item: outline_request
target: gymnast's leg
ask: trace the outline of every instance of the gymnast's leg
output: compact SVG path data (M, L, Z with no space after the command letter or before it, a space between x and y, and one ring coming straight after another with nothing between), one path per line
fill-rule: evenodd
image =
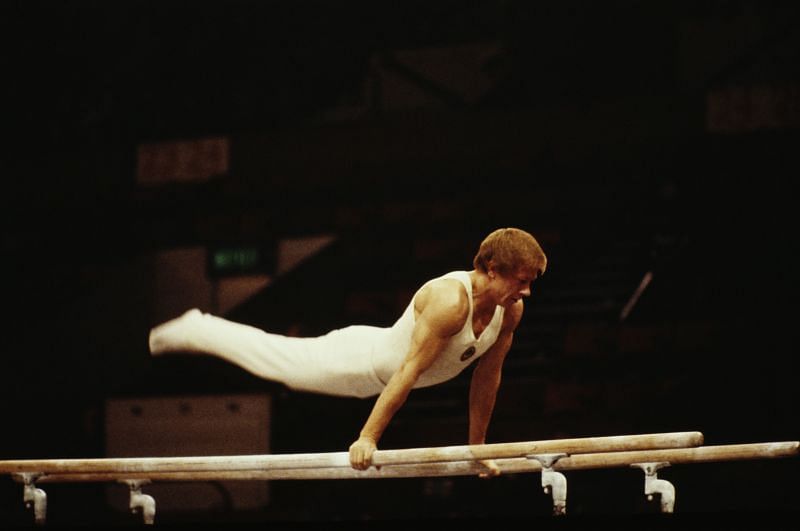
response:
M191 309L182 315L151 329L149 337L150 353L155 356L171 353L199 353L215 356L241 367L251 373L262 378L288 384L303 376L297 372L302 370L304 363L308 358L308 349L314 342L314 338L298 338L269 333L254 327L234 322L202 312L197 309Z

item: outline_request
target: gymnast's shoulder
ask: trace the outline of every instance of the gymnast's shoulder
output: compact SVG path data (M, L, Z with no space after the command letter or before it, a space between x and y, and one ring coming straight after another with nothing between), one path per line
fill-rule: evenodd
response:
M432 312L450 315L456 321L465 321L469 313L469 297L463 283L453 278L439 278L426 283L417 293L415 299L415 308L417 312Z

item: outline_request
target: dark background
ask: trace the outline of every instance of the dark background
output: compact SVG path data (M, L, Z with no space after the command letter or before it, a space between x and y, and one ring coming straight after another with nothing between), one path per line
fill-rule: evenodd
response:
M152 361L147 354L146 333L156 323L144 268L141 282L123 286L109 281L119 270L137 278L137 269L153 252L185 246L254 245L271 248L284 239L332 233L337 242L236 308L227 317L275 331L298 330L309 334L356 322L388 325L398 316L414 288L435 274L468 267L482 236L500 226L519 226L537 235L549 257L549 271L535 286L509 359L489 436L490 442L669 431L702 430L707 444L797 440L796 310L798 127L800 123L797 3L741 1L645 2L408 1L404 2L6 2L2 7L4 129L3 184L4 356L0 454L6 458L102 456L102 403L111 396L266 391L274 396L272 452L344 451L357 433L373 402L296 394L210 359ZM330 521L405 518L537 518L550 510L535 478L505 477L484 483L472 478L371 484L286 482L271 486L273 504L264 514L191 515L187 518ZM660 475L676 483L679 512L764 515L797 511L797 459L676 466ZM466 436L467 373L436 389L415 391L382 440L383 449L464 443ZM136 182L138 145L207 137L230 138L230 169L208 181L145 187ZM617 494L627 487L639 495L641 474L614 470L573 474L569 505L571 514L651 514L652 505ZM409 63L404 52L456 49L490 43L474 61L482 86L446 81ZM3 517L25 523L19 486L9 481L4 490ZM625 320L619 314L648 270L654 278ZM53 503L54 519L91 515ZM420 97L398 105L397 85Z

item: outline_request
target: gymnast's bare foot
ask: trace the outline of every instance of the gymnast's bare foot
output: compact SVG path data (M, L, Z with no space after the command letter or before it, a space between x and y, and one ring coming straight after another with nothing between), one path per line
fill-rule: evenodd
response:
M201 316L202 312L198 308L193 308L178 317L168 321L151 329L149 336L149 347L151 355L156 355L168 352L172 352L188 350L189 346L184 331L185 326L193 320Z

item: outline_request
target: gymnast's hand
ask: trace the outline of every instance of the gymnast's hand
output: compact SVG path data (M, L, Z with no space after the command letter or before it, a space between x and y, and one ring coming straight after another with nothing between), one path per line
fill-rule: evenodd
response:
M479 464L483 466L484 470L479 473L479 477L484 478L494 477L500 475L501 471L499 467L494 460L490 459L483 460L479 460Z
M376 443L372 438L362 436L352 444L349 449L349 456L352 468L359 470L364 470L368 469L372 462L372 456L376 448Z

